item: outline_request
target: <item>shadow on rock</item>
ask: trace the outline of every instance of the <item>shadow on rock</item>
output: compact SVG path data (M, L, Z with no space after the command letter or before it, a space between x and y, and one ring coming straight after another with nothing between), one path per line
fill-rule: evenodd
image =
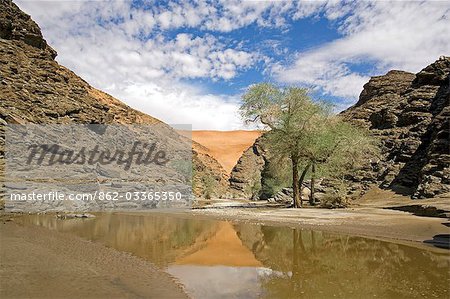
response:
M450 234L440 234L433 236L433 239L431 240L425 240L424 243L431 244L436 247L447 249L450 249Z

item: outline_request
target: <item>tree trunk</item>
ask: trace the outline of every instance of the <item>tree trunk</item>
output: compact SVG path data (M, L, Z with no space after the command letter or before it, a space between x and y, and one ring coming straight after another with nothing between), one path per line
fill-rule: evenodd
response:
M299 189L298 170L298 157L294 155L291 156L292 166L292 176L293 182L292 180L293 186L293 203L295 208L298 208L299 206L299 202L300 194Z
M302 189L304 179L311 165L309 164L308 164L303 171L301 175L299 180L300 196L300 204L302 205L303 198L302 197L301 191L303 188Z
M311 184L310 203L310 205L315 205L314 193L315 191L315 164L313 161L312 166Z
M300 289L300 284L299 286L300 278L300 257L299 242L299 238L298 229L293 229L293 252L292 273L292 279L294 290L294 292L298 292Z

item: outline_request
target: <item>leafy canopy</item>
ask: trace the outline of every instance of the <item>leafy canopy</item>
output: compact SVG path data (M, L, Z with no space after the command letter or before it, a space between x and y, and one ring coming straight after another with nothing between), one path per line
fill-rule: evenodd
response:
M269 144L275 146L274 150L280 155L297 155L301 156L305 155L304 146L314 142L312 137L315 133L317 124L324 119L330 116L332 110L330 105L323 102L316 103L311 100L306 89L295 87L279 88L274 85L267 83L262 83L251 86L248 91L243 97L243 103L240 109L243 117L247 122L252 122L259 121L271 130L269 136L270 141Z
M369 136L368 131L344 121L338 116L332 113L333 106L327 103L319 101L314 101L310 98L306 89L295 87L280 88L270 83L262 83L251 86L243 97L243 103L240 109L243 117L247 122L259 121L271 130L266 134L268 149L279 168L283 168L287 171L293 171L288 166L287 162L293 158L298 160L299 169L304 169L313 163L317 166L317 174L321 176L340 177L356 169L368 161L368 157L376 156L378 148L373 138Z

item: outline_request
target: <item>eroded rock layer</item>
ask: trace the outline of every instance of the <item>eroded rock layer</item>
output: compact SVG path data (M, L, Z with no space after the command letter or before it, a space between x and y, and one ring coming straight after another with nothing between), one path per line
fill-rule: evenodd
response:
M262 175L266 161L266 152L264 148L264 137L262 136L255 141L255 143L244 152L233 169L229 180L231 193L233 197L252 198L259 196L259 190L261 187Z
M378 175L378 179L382 187L391 188L420 198L433 196L450 191L449 123L450 109L449 103L450 91L449 87L450 65L450 57L442 57L415 75L410 73L399 71L391 71L383 76L374 77L366 84L357 104L341 113L345 118L352 122L369 128L373 135L381 139L383 157Z

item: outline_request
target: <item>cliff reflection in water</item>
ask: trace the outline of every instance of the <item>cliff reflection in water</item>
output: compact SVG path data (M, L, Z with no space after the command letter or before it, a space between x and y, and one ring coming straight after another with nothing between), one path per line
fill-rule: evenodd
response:
M250 224L233 224L229 222L197 219L171 215L157 214L138 215L128 214L102 214L93 219L59 220L50 215L28 216L23 221L64 232L68 232L144 258L165 269L185 285L187 291L195 298L212 296L219 297L313 298L342 297L351 298L372 297L376 296L385 298L448 297L449 275L449 255L383 241L306 230Z

